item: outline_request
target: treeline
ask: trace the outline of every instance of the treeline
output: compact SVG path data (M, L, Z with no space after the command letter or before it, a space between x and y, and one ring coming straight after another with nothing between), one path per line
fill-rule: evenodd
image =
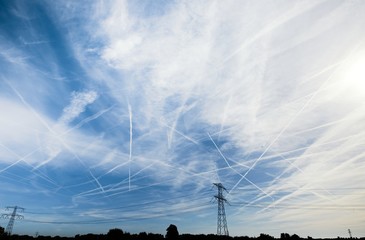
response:
M171 240L237 240L302 240L313 240L314 238L310 237L302 238L296 234L290 235L287 233L282 233L280 238L275 238L267 234L261 234L257 237L239 236L234 237L226 236L220 236L213 234L173 234L169 234L169 232L165 235L159 234L142 232L137 234L133 234L129 233L117 228L113 229L110 229L107 234L91 234L91 233L83 235L78 234L73 237L49 236L42 236L40 235L35 237L26 235L17 235L15 234L10 236L5 233L0 234L0 239L3 240ZM342 238L338 237L336 238L327 238L324 240L365 240L365 237L359 238Z

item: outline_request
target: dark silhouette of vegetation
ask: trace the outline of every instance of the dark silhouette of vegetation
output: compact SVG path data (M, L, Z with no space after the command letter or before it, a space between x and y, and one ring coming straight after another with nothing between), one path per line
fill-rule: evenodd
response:
M170 224L168 228L165 230L167 231L166 235L166 239L171 240L177 240L179 238L179 234L178 230L176 226L172 224Z
M116 228L112 229L111 228L107 234L107 240L117 240L122 239L124 234L123 230Z
M287 233L281 233L280 239L283 240L289 240L290 239L290 235Z
M260 240L274 240L274 237L267 234L261 233L259 237L257 238Z
M0 237L4 235L5 233L4 228L0 226Z
M142 232L138 234L133 234L126 232L121 229L117 228L110 229L106 234L93 234L91 233L83 235L78 234L73 237L49 236L44 236L40 235L36 237L25 235L20 235L14 234L9 236L4 232L4 228L0 227L0 240L162 240L167 239L190 240L273 240L278 239L267 234L261 233L258 237L238 236L233 237L227 236L220 236L213 234L179 234L176 225L170 225L166 230L167 232L165 238L162 234L158 234ZM307 238L302 238L296 234L291 235L287 233L281 233L279 240L313 240L314 238L308 236ZM351 238L344 238L339 237L335 238L327 238L324 240L365 240L365 237L359 238L354 237L350 239Z

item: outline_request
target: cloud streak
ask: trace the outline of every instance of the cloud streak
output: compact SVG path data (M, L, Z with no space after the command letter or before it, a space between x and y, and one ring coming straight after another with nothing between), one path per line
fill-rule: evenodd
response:
M364 86L350 73L363 54L364 4L359 2L313 1L304 2L283 0L278 2L194 1L159 3L153 10L142 1L95 2L91 5L81 2L39 3L44 16L27 3L18 3L8 8L16 10L16 14L9 13L8 22L17 27L17 39L12 38L10 27L0 30L4 38L0 40L0 49L11 49L0 54L0 63L4 70L0 84L0 108L6 114L0 118L0 176L7 190L23 184L49 197L57 191L60 201L44 201L43 211L50 206L58 211L58 216L39 218L40 222L66 222L61 206L69 206L78 213L77 222L102 222L106 229L111 222L142 220L148 222L150 218L175 219L183 229L196 229L197 222L206 222L201 232L215 232L215 205L207 205L214 192L208 192L213 182L220 181L231 192L227 197L234 204L226 209L230 232L236 235L257 235L264 232L277 236L289 229L302 236L326 237L341 236L341 226L350 226L354 232L364 233L360 225L365 219L361 206L364 193L364 93L358 90ZM132 202L144 208L126 207L124 216L110 215L110 209L128 205ZM36 196L29 192L24 195L19 193L9 201L20 199L34 199L25 203L34 208ZM132 231L146 231L130 223ZM43 28L37 25L38 18L47 23ZM247 226L247 232L242 232L241 225ZM26 22L31 28L21 28ZM357 212L347 211L353 207Z
M98 96L96 92L94 91L87 91L85 92L74 92L73 91L70 105L63 109L63 113L60 119L61 124L62 123L67 124L71 122L76 118L83 112L85 111L86 106L92 103L96 100Z

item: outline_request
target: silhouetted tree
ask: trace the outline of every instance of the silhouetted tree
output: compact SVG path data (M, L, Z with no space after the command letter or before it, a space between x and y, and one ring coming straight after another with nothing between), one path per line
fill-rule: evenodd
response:
M232 238L235 240L250 240L250 237L246 236L237 236Z
M283 239L289 239L290 237L291 236L287 233L281 233L281 234L280 238Z
M164 236L167 240L173 239L171 240L276 240L275 238L267 234L261 233L259 237L238 236L234 237L226 236L221 236L214 234L183 234L179 235L176 225L171 224L166 230L167 232L165 236L161 234L157 234L142 232L138 234L133 234L129 233L117 228L108 230L110 231L106 234L95 234L91 233L83 235L78 234L73 237L53 236L44 236L40 235L36 237L25 235L20 235L14 234L10 236L6 234L1 237L1 233L4 233L4 228L0 227L0 240L164 240ZM331 238L321 239L313 238L309 236L306 239L302 238L296 234L290 235L287 233L281 233L280 240L351 240L348 238L339 237L337 238ZM353 238L353 240L365 240L363 236L362 238Z
M140 232L138 236L138 237L140 240L144 240L148 239L148 236L146 232Z
M260 240L273 240L274 238L274 237L267 234L264 234L262 232L258 238Z
M165 230L167 231L166 235L166 239L170 239L177 240L179 236L179 234L178 230L176 226L172 224L170 224L168 228Z
M122 239L122 238L124 234L123 230L116 228L112 229L110 229L107 234L107 239L110 240L118 240Z
M165 237L161 234L148 233L148 239L151 240L163 240L164 238Z
M291 237L291 240L299 240L300 238L297 234L293 234Z

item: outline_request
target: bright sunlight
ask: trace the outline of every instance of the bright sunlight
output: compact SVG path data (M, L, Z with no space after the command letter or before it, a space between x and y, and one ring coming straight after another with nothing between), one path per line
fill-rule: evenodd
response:
M362 51L361 54L357 54L357 55L349 59L343 66L339 80L337 87L339 91L344 92L354 100L359 100L359 98L364 99L365 95L365 51Z

